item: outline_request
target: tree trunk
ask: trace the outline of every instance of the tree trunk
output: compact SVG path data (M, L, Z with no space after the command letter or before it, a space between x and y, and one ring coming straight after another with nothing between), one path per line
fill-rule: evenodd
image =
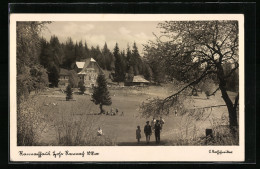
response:
M100 104L100 113L98 114L102 114L103 110L102 106L104 105Z
M237 127L238 125L237 119L236 106L233 106L233 104L228 95L225 89L224 89L220 87L220 88L222 95L223 99L225 102L227 106L229 115L229 122L230 127Z
M217 73L219 81L220 81L219 86L220 89L222 94L222 97L226 104L228 109L229 117L229 125L232 132L238 125L236 109L237 105L236 103L233 107L233 104L230 98L227 93L226 86L226 81L224 77L225 77L223 68L220 64L218 67L218 73Z

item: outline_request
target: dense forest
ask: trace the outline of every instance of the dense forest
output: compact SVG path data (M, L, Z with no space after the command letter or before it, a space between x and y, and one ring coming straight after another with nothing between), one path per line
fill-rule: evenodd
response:
M192 64L193 62L190 52L185 53L184 59L178 59L179 52L170 53L170 51L177 51L178 47L165 43L160 46L153 46L153 44L148 44L144 46L145 56L140 56L136 43L133 43L133 46L128 46L126 50L120 50L120 43L116 43L114 48L112 51L108 49L106 41L102 47L98 46L88 46L87 40L74 43L72 38L68 37L65 43L60 42L57 36L53 35L48 41L39 35L48 22L17 22L17 92L18 100L21 98L26 98L31 91L37 92L50 85L57 86L59 81L59 73L61 68L73 71L73 66L76 61L83 61L83 60L91 57L95 59L103 70L112 71L114 72L114 80L117 82L123 82L130 79L136 75L143 75L147 80L159 83L174 79L187 83L201 72L201 67L194 64L194 66L187 69L184 65ZM235 71L231 77L227 81L227 90L237 91L238 87L238 71ZM223 65L224 71L228 71L232 70L232 64L227 63ZM77 75L72 73L72 77ZM217 79L212 78L214 82Z
M39 56L40 64L44 66L47 70L49 75L49 81L53 86L57 86L58 84L59 69L62 68L69 70L72 70L74 65L76 61L83 61L88 58L92 58L96 60L100 67L104 70L110 71L114 71L115 75L114 79L118 82L123 82L128 79L129 79L135 75L143 75L147 80L152 80L152 73L151 69L147 63L143 60L139 53L139 52L135 42L131 48L128 46L126 51L118 49L120 44L116 43L113 51L110 51L107 46L106 42L104 42L104 45L101 49L99 46L93 47L95 46L88 47L86 40L84 43L81 41L74 43L73 42L72 38L68 38L65 43L60 43L58 37L54 36L51 37L49 42L42 38L40 39L41 49Z

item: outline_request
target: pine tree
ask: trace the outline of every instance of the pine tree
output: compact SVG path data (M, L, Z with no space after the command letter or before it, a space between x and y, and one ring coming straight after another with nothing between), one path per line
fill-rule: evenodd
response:
M127 65L127 72L129 72L129 70L132 65L131 55L132 55L130 48L130 47L131 46L127 45L126 59Z
M67 101L73 98L73 95L72 97L73 93L71 92L73 92L70 84L69 83L66 89L66 99Z
M124 71L123 69L123 65L121 56L120 56L118 44L116 42L116 46L115 46L113 54L115 58L115 78L117 82L124 81L125 77Z
M111 64L113 61L113 56L109 49L108 48L106 43L105 43L103 48L102 51L102 57L104 64L106 70L112 70L111 65Z
M135 42L134 41L131 57L131 63L134 69L134 74L136 75L144 73L142 71L142 63L143 65L141 58L137 47Z
M84 58L86 59L90 57L89 54L89 49L86 41L85 40L84 51Z
M102 114L103 110L102 106L105 105L111 105L112 103L109 92L107 88L107 83L105 77L106 76L102 74L99 74L98 78L97 76L97 86L96 86L92 89L94 90L93 93L92 98L91 102L92 100L97 106L99 103L100 109L100 114Z
M59 67L55 66L57 65L52 64L48 69L48 73L49 71L48 76L49 82L51 82L54 87L58 87L59 79Z
M78 86L79 86L80 93L83 94L84 94L85 90L86 92L86 87L84 86L84 82L82 81L80 81Z

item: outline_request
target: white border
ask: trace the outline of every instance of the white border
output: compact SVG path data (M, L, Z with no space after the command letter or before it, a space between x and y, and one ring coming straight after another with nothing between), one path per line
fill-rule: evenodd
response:
M11 14L10 17L10 66L10 161L14 162L25 161L61 161L65 162L72 161L86 161L90 162L101 161L170 161L199 161L203 162L210 161L221 161L223 162L244 161L245 146L244 113L244 16L241 14ZM51 146L34 146L30 147L24 146L17 146L16 127L17 123L16 118L16 42L16 21L164 21L167 20L175 20L173 21L186 20L238 20L239 22L239 96L239 142L239 146L153 146L145 147L127 146L78 146L73 147ZM31 152L36 153L40 151L43 152L50 151L51 153L54 151L58 152L63 151L68 150L72 152L93 151L98 152L99 156L89 156L85 155L84 158L77 156L63 156L62 158L46 157L39 158L36 156L19 156L17 151ZM209 150L228 150L234 152L231 154L226 154L218 155L213 153L209 153Z

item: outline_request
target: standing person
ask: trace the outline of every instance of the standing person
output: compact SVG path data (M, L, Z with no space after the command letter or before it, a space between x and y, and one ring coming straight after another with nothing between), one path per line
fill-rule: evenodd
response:
M161 130L164 124L165 124L165 120L161 117L160 118L159 123L161 127Z
M160 134L161 128L160 121L158 120L156 120L155 129L155 139L157 144L161 143L160 142Z
M136 138L139 144L140 141L141 135L141 133L140 126L137 126L136 133Z
M175 110L175 116L177 116L177 110Z
M154 133L154 128L156 121L154 117L153 118L151 122L152 133L153 131Z
M150 136L152 133L151 126L149 125L149 121L147 121L145 127L144 128L144 132L146 136L146 141L148 145L150 141Z

